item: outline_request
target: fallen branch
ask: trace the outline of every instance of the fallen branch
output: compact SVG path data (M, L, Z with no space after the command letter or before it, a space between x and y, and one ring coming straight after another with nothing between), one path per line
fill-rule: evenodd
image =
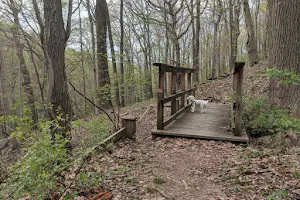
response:
M140 122L143 117L144 117L147 112L153 108L151 105L150 108L147 109L142 115L137 122Z

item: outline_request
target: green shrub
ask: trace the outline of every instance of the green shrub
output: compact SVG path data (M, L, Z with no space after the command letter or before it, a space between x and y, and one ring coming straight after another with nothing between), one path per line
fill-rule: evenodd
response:
M15 199L22 197L26 195L31 195L33 199L43 199L49 196L53 192L57 190L56 184L59 180L63 179L62 174L63 170L67 169L69 162L69 156L65 147L67 140L57 135L54 142L49 133L47 133L42 137L37 138L28 148L25 155L15 166L11 168L11 175L6 184L2 184L3 190L6 194L12 194L12 197Z
M263 135L272 134L280 132L285 132L291 129L300 134L300 119L294 117L288 113L284 110L276 106L270 106L266 100L261 98L257 99L252 101L248 100L245 101L245 106L243 116L246 128L250 130L253 135L259 135L257 136Z

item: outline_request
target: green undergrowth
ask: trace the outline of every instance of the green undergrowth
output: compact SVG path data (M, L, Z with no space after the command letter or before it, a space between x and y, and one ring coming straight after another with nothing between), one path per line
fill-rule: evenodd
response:
M16 124L11 134L11 137L16 137L20 143L21 147L22 156L17 163L3 171L4 174L0 181L0 199L17 199L25 197L32 199L47 199L54 194L62 194L65 190L64 183L70 170L76 166L80 166L80 163L95 152L95 147L101 143L105 138L109 136L113 126L106 118L102 116L88 120L79 120L72 122L72 132L65 138L60 135L56 135L54 139L51 136L51 128L64 129L58 125L61 118L59 115L56 119L51 121L43 120L37 126L37 130L33 131L31 117L31 113L27 110L23 117L16 117L12 116L0 118L0 123L5 124ZM91 186L99 186L103 181L103 176L96 173L88 172L82 171L78 175L74 184L79 188L87 188ZM72 137L73 150L71 154L67 153L66 145ZM80 143L80 148L76 147L75 142Z
M285 110L280 108L276 106L271 106L264 98L258 98L254 100L244 99L244 108L243 119L246 127L249 133L253 136L257 136L270 135L275 134L280 132L284 133L290 130L298 134L300 133L300 119L295 117L294 117Z
M98 144L103 140L109 136L111 131L113 128L112 124L108 121L106 117L102 116L98 116L100 117L89 119L91 120L79 120L72 122L72 125L73 131L77 141L75 142L81 142L84 148L85 147L89 147L89 146Z

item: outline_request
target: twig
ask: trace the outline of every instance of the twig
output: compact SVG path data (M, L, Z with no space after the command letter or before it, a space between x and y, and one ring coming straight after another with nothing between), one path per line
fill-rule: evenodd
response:
M104 113L106 114L106 115L112 123L114 126L116 130L117 128L117 126L114 122L114 121L110 116L105 110L98 106L92 101L76 89L74 85L69 81L69 83L74 90L76 92L84 98L94 106L100 110Z
M175 199L171 197L161 190L157 188L155 188L157 192L168 200L172 200Z
M122 117L128 114L130 112L125 112L127 113L123 113L122 115L119 116Z
M137 122L140 122L143 117L144 117L147 112L153 108L151 105L150 108L147 109L142 115Z

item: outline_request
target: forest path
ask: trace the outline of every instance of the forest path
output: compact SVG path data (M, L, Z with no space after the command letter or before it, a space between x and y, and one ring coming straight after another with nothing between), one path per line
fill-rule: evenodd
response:
M219 178L222 172L221 168L223 168L226 161L233 158L241 151L242 147L231 143L193 139L175 138L165 138L159 137L154 140L151 137L151 130L156 126L156 111L155 104L150 108L144 108L149 111L137 125L136 140L127 140L119 142L111 151L98 158L93 159L93 161L99 163L101 172L112 175L105 178L104 185L112 191L116 200L133 199L154 200L173 199L180 200L223 199L227 199ZM91 166L97 165L95 163Z

